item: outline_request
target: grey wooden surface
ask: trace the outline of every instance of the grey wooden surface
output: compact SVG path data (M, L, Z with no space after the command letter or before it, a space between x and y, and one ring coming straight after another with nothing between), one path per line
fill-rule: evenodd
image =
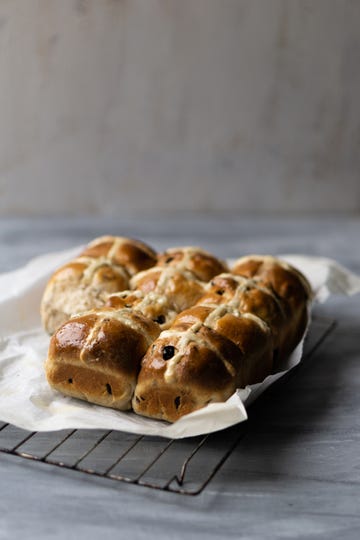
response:
M202 494L196 497L187 497L93 477L0 453L0 539L35 538L167 538L259 538L360 538L360 443L359 396L360 368L360 296L346 299L336 298L314 309L317 316L338 319L338 327L294 377L272 389L256 409L244 436L232 454ZM254 252L319 254L333 257L360 274L360 219L335 217L282 219L199 218L188 216L185 220L148 219L132 221L76 219L0 220L0 271L7 271L22 265L32 256L81 243L106 232L141 237L160 249L169 245L199 244L224 257ZM229 432L217 435L217 445L226 444ZM209 464L198 459L194 464L200 471ZM209 448L204 460L211 460L215 448Z

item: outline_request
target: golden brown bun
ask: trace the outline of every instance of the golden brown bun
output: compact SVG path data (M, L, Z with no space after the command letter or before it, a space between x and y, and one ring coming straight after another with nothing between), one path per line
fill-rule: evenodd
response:
M88 245L78 258L64 265L52 275L45 289L41 304L41 316L44 328L51 334L72 315L103 305L108 294L129 288L130 278L133 273L148 268L156 263L156 253L148 246L138 241L120 237L105 236L95 240Z
M272 371L273 351L271 330L260 318L247 314L242 316L225 306L220 306L215 310L208 306L195 306L178 315L169 332L162 332L143 359L133 401L133 408L136 413L173 422L183 415L205 406L210 402L224 401L232 395L236 388L262 381ZM170 356L173 348L174 355Z
M204 283L201 279L212 275L220 269L224 267L223 263L208 253L198 248L175 248L159 256L159 265L138 273L131 279L130 284L132 291L125 291L109 296L106 304L115 307L131 307L139 311L146 316L159 323L162 329L168 328L172 323L177 313L193 305L204 293ZM172 253L171 258L168 253Z
M304 275L292 266L284 261L271 256L251 255L237 260L232 269L232 273L253 279L260 285L268 288L281 300L287 323L279 352L279 362L293 350L299 342L305 331L308 320L308 302L312 296L311 287Z
M214 401L223 401L236 390L238 381L236 375L239 371L242 358L240 350L229 340L221 336L206 326L200 325L196 331L190 330L178 333L169 331L165 331L161 335L149 349L143 360L133 400L133 408L136 413L173 422L182 416ZM165 347L173 347L177 354L167 360L163 358ZM169 369L169 364L172 360L173 364Z
M145 293L154 292L165 295L172 303L178 312L188 307L196 302L204 294L204 283L197 279L191 271L185 270L178 270L176 267L172 268L163 268L155 267L146 271L138 273L131 281L132 287Z
M104 236L91 241L82 253L83 256L94 258L107 257L115 265L124 267L131 276L136 273L151 267L155 265L157 260L157 254L150 246L138 240L124 237Z
M74 317L61 326L51 338L48 357L45 366L47 380L52 387L66 395L109 407L124 410L129 410L141 359L148 347L160 333L160 327L155 323L139 314L126 309L116 310L109 308L101 308L89 312L80 316Z
M205 305L222 305L227 304L236 308L239 313L251 313L259 317L267 323L272 331L274 347L277 351L277 356L283 358L286 353L284 348L287 337L289 323L293 324L287 317L284 309L283 302L276 296L272 290L253 279L249 279L244 277L224 273L214 278L207 287L206 293L198 300L198 304Z
M201 281L207 282L219 273L228 271L227 264L201 248L195 247L176 247L167 250L158 257L158 266L173 266L178 269L184 269L189 270Z
M279 297L283 299L297 307L301 302L310 298L312 294L310 284L302 273L290 264L280 259L267 255L250 255L241 258L236 261L231 269L231 273L250 278L256 278L267 287L271 287Z
M272 368L273 350L273 337L271 329L267 323L255 315L248 313L241 314L238 310L226 305L220 306L215 309L205 305L198 305L184 311L177 316L172 327L175 330L186 330L199 323L203 324L233 342L241 351L243 355L243 361L241 367L242 372L240 376L241 381L251 381L252 383L262 381ZM251 376L247 373L250 368L252 371ZM249 366L245 365L247 362Z

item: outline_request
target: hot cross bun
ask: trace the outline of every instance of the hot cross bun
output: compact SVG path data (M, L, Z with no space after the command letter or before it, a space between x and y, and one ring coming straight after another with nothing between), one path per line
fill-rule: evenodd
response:
M45 289L41 304L41 316L44 328L51 334L72 315L104 304L107 294L127 289L132 275L156 264L157 255L150 247L140 241L122 237L104 236L92 241L76 259L64 265L52 275Z

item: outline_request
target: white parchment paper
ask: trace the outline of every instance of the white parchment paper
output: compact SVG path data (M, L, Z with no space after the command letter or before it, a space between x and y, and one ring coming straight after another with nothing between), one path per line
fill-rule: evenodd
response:
M302 358L303 340L289 358L284 372L269 376L261 383L240 389L224 403L213 403L202 409L185 416L173 424L141 417L129 412L122 412L98 406L64 396L50 388L45 377L43 366L47 353L49 338L41 328L39 309L41 298L47 279L57 267L76 256L81 251L79 247L63 252L50 254L33 259L24 267L12 272L0 275L0 420L31 431L47 431L74 428L87 428L108 429L173 438L181 438L213 432L243 421L247 419L246 406L289 369L293 368ZM282 257L301 270L310 281L317 301L324 301L331 294L351 295L360 292L360 278L330 259L292 255Z

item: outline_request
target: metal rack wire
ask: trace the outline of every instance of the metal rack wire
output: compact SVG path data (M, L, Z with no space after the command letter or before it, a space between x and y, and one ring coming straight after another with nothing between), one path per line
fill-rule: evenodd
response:
M186 495L196 495L202 492L222 466L249 429L253 417L261 413L262 396L250 407L249 421L223 431L203 436L179 440L170 440L111 431L91 430L67 430L55 432L29 432L6 423L0 424L0 452L99 477L148 487ZM335 321L321 318L315 318L305 343L304 360L275 384L286 384L286 380L295 375L329 335L336 326Z

